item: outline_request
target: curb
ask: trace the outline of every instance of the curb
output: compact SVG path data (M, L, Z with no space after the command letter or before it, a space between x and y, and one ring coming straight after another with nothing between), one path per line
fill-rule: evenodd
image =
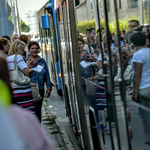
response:
M72 123L71 125L68 121L66 123L66 119L64 120L60 118L56 118L54 121L54 125L55 123L57 127L59 131L59 132L61 135L63 141L64 142L60 141L59 140L56 136L57 141L62 143L61 144L61 146L63 142L65 148L67 148L64 150L82 150L82 149L79 142L76 138L73 131L72 127ZM45 110L45 111L49 117L50 120L51 118L50 116L54 114L51 114L51 111L49 107L48 108L49 104L48 100L44 100L43 102L43 106Z

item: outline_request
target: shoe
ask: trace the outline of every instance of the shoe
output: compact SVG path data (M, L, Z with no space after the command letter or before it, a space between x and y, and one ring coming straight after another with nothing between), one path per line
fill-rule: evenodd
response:
M130 64L126 69L124 73L124 80L131 80L132 72L132 66Z
M117 74L114 78L114 81L121 81L121 68L118 68Z

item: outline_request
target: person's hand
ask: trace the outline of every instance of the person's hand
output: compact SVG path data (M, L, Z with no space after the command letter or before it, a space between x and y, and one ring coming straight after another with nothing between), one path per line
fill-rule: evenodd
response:
M92 56L93 58L97 60L98 58L96 54L94 53Z
M46 94L47 98L50 96L51 90L48 88L47 87Z
M26 62L26 64L29 68L31 65L31 63L32 61L28 59Z
M85 78L88 80L92 81L93 80L93 76L89 78Z
M138 102L138 98L137 100L138 94L135 92L133 92L132 95L132 99L134 102Z

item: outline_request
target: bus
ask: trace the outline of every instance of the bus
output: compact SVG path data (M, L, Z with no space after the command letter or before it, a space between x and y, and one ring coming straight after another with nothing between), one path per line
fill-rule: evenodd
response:
M41 47L42 50L41 53L43 57L46 61L48 64L48 68L50 73L51 81L52 85L56 86L58 95L61 96L62 96L62 88L61 75L58 56L58 51L57 36L57 31L55 15L54 10L54 1L49 5L47 6L48 3L45 4L38 12L39 28L40 38L39 40ZM52 9L52 15L51 17L47 16L49 20L48 24L49 28L44 30L42 28L42 24L41 15L47 14L45 8L46 6L51 9Z
M149 1L131 1L133 0L125 1L109 1L95 0L92 1L64 0L57 2L57 6L55 6L55 13L52 9L53 3L50 2L43 6L39 12L38 11L41 42L43 55L46 59L50 69L54 68L51 64L50 60L53 59L58 58L61 76L63 97L66 107L66 113L73 128L76 136L85 150L149 150L150 146L149 145L149 126L150 121L148 118L150 114L150 109L138 103L132 101L129 92L132 88L131 79L125 79L124 74L129 65L125 66L123 61L124 54L127 59L127 56L122 51L121 38L125 38L126 33L122 36L121 34L123 30L126 32L130 30L128 27L128 21L132 20L136 20L141 23L141 28L146 24L150 24L149 13ZM91 62L91 58L92 54L90 46L96 49L92 40L97 42L97 46L101 49L101 56L105 56L106 52L108 65L106 66L106 57L101 57L101 61L102 65L99 65L98 61ZM80 62L80 45L84 46L84 41L87 42L87 45L89 51L83 60ZM120 77L116 80L114 76L118 75L117 71L114 71L114 63L117 62L116 70L120 70ZM52 55L50 55L50 51L42 48L47 45L47 48L51 48L52 44L55 47ZM118 45L112 48L112 41L115 34ZM112 57L114 54L114 50L117 55L114 60ZM91 44L87 41L90 35ZM41 16L47 18L42 21ZM90 27L90 34L87 32ZM48 45L48 40L52 42ZM143 123L146 119L147 124ZM86 62L90 59L90 63ZM115 92L119 90L119 94ZM150 30L147 27L147 32ZM102 31L102 30L104 30L104 36ZM131 60L132 55L130 57Z

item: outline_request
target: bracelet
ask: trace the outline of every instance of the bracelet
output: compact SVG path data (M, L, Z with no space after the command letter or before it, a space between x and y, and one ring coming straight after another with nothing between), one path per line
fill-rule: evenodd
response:
M139 94L137 92L133 91L133 93Z

